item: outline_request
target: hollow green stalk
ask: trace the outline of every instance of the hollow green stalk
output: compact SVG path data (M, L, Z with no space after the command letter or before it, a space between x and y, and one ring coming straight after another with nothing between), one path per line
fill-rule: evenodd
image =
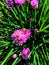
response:
M12 64L13 65L15 65L22 59L18 57L19 58L16 58Z
M4 65L9 58L13 53L13 50L15 49L12 48L5 58L1 64L2 65Z
M47 2L47 0L45 0L41 13L40 18L38 23L40 27L40 23L42 16L45 6Z

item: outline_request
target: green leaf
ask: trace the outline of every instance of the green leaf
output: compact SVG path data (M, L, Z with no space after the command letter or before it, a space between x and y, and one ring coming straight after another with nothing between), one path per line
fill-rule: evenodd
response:
M4 41L0 41L0 47L4 46L8 46L10 43L11 42Z
M39 32L43 31L48 28L49 28L49 25L46 26L41 30Z
M3 52L3 50L0 50L0 56Z
M34 54L34 62L33 60L34 64L35 65L37 65L36 58L36 54Z
M21 59L22 58L17 57L19 58L16 58L12 64L13 65L17 65L19 61L20 63Z
M45 16L49 9L48 4L46 4L44 12L44 16Z
M5 38L5 36L0 36L0 39Z
M3 15L2 12L0 12L0 19Z
M41 22L42 15L44 11L45 5L47 4L47 0L45 0L43 5L40 17L38 24L40 25L40 20Z
M6 63L9 58L13 53L13 50L15 49L12 48L7 55L1 64L2 65L6 64L5 63L5 61Z

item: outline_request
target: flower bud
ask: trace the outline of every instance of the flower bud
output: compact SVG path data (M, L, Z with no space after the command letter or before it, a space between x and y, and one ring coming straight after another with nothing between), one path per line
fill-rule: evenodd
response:
M14 59L17 58L17 54L13 54L13 56L12 56Z
M38 29L36 28L35 27L34 32L38 32Z

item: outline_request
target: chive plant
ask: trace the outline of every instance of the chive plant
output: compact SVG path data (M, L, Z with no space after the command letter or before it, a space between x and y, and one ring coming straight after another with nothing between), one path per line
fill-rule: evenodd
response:
M29 0L23 1L25 0L20 0L20 3L19 0L13 0L9 1L11 0L5 0L7 1L2 0L1 2L0 0L0 65L49 65L49 0Z

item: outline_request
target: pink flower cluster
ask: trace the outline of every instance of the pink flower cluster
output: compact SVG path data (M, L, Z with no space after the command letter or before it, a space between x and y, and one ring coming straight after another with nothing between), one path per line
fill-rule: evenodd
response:
M26 60L27 60L30 53L30 49L28 48L23 48L23 50L21 52L22 58Z
M23 45L31 35L31 33L30 29L28 29L22 28L24 29L15 30L13 34L12 33L12 38L14 42L18 43L19 45Z
M22 6L25 2L29 4L31 2L32 9L33 8L37 8L38 6L38 0L30 0L32 1L28 0L14 0L16 4Z
M32 8L38 8L38 0L14 0L14 1L13 3L13 0L7 0L7 4L12 8L14 7L14 3L15 2L16 5L22 6L25 2L29 4L31 4Z
M32 0L31 3L32 8L38 8L38 0Z
M25 2L25 0L14 0L16 4L22 6Z
M30 0L14 0L16 4L22 6L25 2L29 4L30 2Z

